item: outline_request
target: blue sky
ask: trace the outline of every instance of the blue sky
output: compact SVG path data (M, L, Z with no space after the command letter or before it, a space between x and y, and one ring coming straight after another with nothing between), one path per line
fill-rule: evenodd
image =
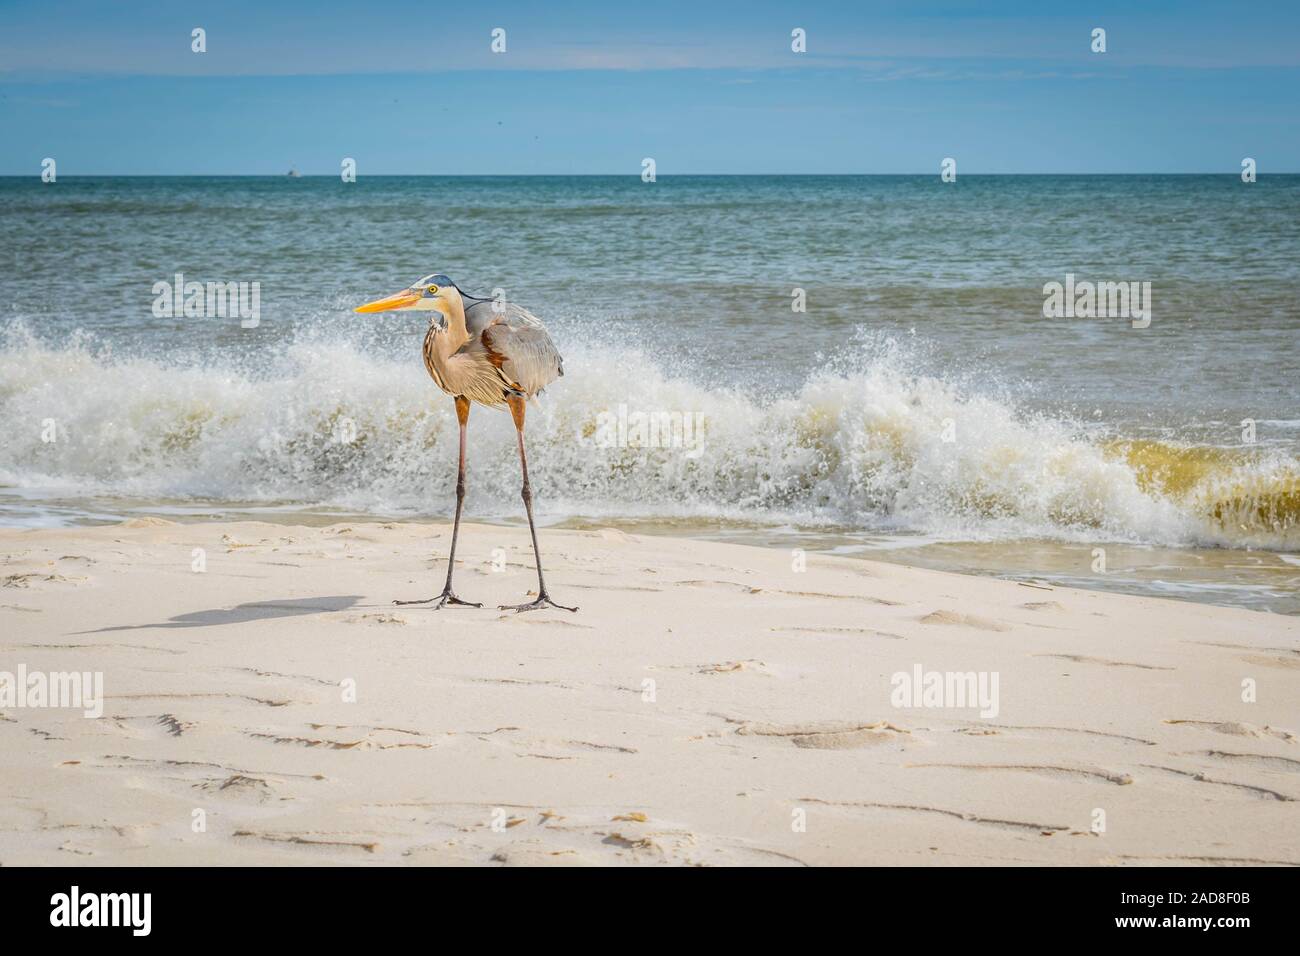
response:
M561 3L279 3L238 1L0 0L0 175L39 175L42 158L55 157L60 174L280 174L292 166L304 173L337 175L342 157L355 157L359 174L640 173L642 158L654 157L660 173L937 173L943 157L956 157L960 173L1079 172L1237 172L1244 156L1256 158L1261 174L1300 171L1300 4L1293 2L927 2ZM1094 27L1107 29L1107 53L1089 50ZM790 32L807 30L807 54L790 51ZM191 52L192 28L207 30L207 53ZM491 30L506 30L506 53L491 53Z

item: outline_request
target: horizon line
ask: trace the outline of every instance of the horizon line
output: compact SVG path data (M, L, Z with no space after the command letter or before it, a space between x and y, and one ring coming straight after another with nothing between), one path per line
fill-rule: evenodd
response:
M59 174L58 179L155 178L341 179L339 173L199 173L92 173ZM940 171L921 172L773 172L751 173L687 172L657 174L656 179L719 177L744 178L812 177L833 178L856 177L940 177ZM357 181L366 178L624 178L641 180L639 172L599 173L376 173L358 174ZM1065 171L1011 172L962 172L958 178L985 177L1074 176L1219 176L1240 177L1240 169L1232 171L1168 171L1090 172ZM41 179L40 171L32 173L0 173L0 179ZM1257 172L1257 177L1300 175L1300 170L1280 170L1271 172Z

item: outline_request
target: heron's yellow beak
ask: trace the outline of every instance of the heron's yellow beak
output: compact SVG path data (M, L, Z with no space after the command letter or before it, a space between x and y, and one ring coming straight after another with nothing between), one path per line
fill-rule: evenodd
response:
M420 300L422 294L408 289L392 295L356 307L354 311L358 313L374 313L401 310L409 307Z

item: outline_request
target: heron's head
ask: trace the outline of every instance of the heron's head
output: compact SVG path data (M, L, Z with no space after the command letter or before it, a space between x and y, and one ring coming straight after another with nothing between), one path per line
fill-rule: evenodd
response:
M436 311L445 315L449 307L463 306L460 290L450 278L442 274L432 274L419 280L406 289L392 295L369 302L355 308L356 313L372 313L409 310Z

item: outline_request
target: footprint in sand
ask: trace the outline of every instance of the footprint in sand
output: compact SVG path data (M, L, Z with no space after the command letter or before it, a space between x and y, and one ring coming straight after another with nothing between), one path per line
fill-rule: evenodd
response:
M770 675L767 665L762 661L755 659L745 659L741 660L727 661L715 663L694 663L663 665L648 665L646 669L652 671L661 670L684 670L706 675L727 674L743 671L764 673Z
M1002 632L1010 630L1009 626L1000 622L950 610L941 609L924 616L919 619L921 623L933 625L964 626L989 631Z
M869 724L833 721L794 725L778 725L763 723L743 723L736 733L743 736L775 737L787 739L797 747L808 749L851 749L886 744L907 745L913 742L910 731L884 721L879 721Z
M345 619L347 623L374 625L408 625L410 620L399 614L388 612L382 613L372 613L349 616Z
M1243 722L1187 719L1165 719L1163 723L1171 725L1185 725L1198 726L1224 735L1258 738L1272 738L1294 743L1296 739L1296 734L1288 730L1266 726L1261 727Z
M274 788L264 779L243 774L235 773L224 779L215 778L194 785L194 789L211 793L225 799L231 799L242 802L264 803L277 798Z
M769 673L765 664L761 661L752 659L747 660L731 661L713 664L708 664L696 667L696 672L702 674L719 674L732 673L740 671L747 671L763 673Z
M276 744L328 750L356 750L367 751L378 750L415 749L427 750L435 747L432 739L416 732L384 727L349 727L345 725L309 724L310 729L316 733L315 737L246 730L244 734L250 738ZM333 736L320 733L324 730L344 731Z
M158 739L170 737L181 737L195 726L193 722L181 720L171 713L125 717L117 716L111 718L114 725L134 737L144 739Z
M78 584L87 580L85 576L67 576L53 573L31 572L11 574L0 580L0 587L28 589L37 584Z

